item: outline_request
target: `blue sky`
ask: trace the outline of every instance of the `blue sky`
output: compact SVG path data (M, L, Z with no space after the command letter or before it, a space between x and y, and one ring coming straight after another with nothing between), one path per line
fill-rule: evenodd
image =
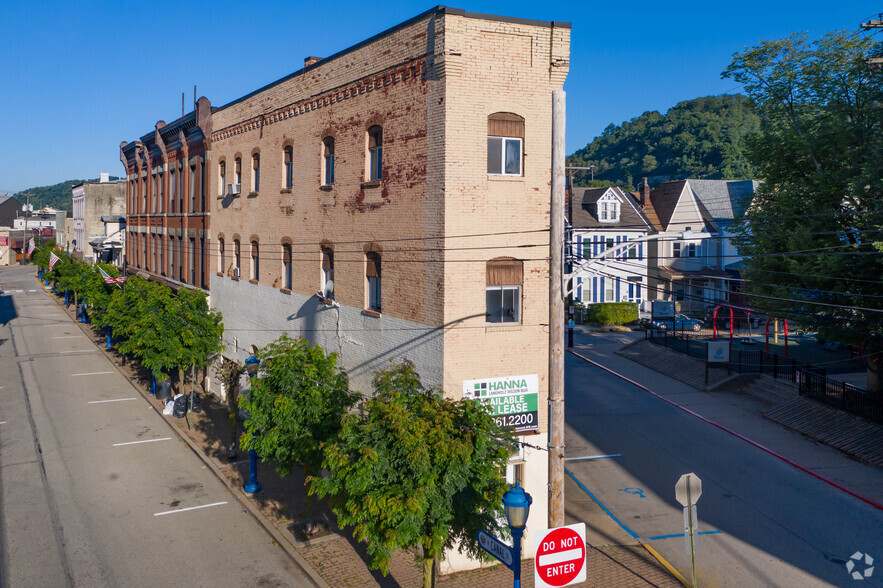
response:
M429 9L434 4L411 1L310 3L212 0L132 2L108 1L60 2L4 0L0 10L0 194L76 178L93 178L103 171L122 175L118 145L151 131L157 120L172 120L180 116L182 91L192 104L193 86L218 106L301 68L306 55L328 56ZM794 31L807 31L813 38L833 29L851 29L883 10L883 3L862 0L824 1L661 2L657 1L503 2L469 0L449 5L475 12L572 23L571 68L567 83L567 153L585 146L610 123L618 124L650 110L664 111L687 98L740 91L733 81L719 78L734 53L763 40L783 37Z

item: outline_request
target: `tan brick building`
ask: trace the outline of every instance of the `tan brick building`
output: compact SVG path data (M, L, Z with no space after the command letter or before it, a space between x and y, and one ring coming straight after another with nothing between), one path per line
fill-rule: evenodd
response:
M211 221L211 302L224 315L226 355L241 359L285 332L305 337L338 354L353 388L370 393L372 372L392 361L411 360L427 386L442 387L450 397L493 395L500 418L517 427L527 443L545 447L548 428L549 209L551 176L552 91L561 89L569 68L570 24L474 14L439 6L327 58L308 58L303 69L212 111L206 151ZM532 532L546 528L548 471L545 451L527 450L512 462L508 476L519 480L534 499L525 540L526 557L533 554ZM444 571L478 565L454 554L442 564ZM514 409L499 398L524 401Z

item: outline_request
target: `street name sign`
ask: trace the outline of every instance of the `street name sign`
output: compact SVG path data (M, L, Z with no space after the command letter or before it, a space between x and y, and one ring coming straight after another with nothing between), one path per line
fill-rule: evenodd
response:
M681 476L677 483L675 488L676 498L682 506L687 507L695 505L702 493L702 487L700 478L693 473L689 473Z
M585 523L578 524L541 531L535 534L535 587L540 588L556 588L586 581L586 558Z
M505 544L483 530L479 530L478 535L478 540L480 547L503 563L512 570L513 567L513 559L512 548Z

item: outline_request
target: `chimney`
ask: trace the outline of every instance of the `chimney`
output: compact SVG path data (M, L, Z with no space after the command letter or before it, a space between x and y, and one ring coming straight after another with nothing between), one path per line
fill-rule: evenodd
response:
M648 178L644 177L646 178L642 178L642 184L639 191L639 200L642 207L646 207L646 206L649 201L650 189L649 185Z
M100 177L99 182L102 183L108 183L109 181L109 173L103 172L101 174L100 172Z
M309 56L305 58L304 63L304 68L305 68L322 60L324 58L313 56Z

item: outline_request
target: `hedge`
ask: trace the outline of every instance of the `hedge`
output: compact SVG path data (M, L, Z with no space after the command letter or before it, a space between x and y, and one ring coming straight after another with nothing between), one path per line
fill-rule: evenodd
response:
M621 325L637 321L639 316L637 303L625 302L618 302L616 303L601 303L589 305L587 309L587 322L605 325Z

